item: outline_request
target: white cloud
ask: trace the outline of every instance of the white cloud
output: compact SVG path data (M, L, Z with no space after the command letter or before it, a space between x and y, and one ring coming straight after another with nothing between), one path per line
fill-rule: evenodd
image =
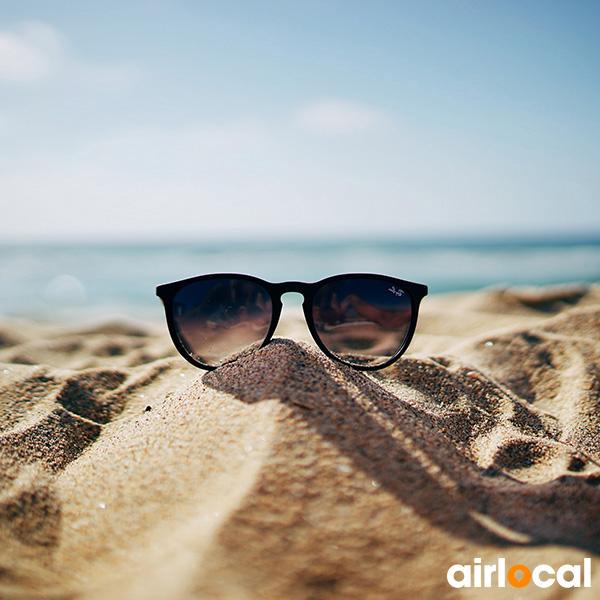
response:
M0 31L0 80L23 83L35 83L47 79L57 67L62 57L63 51L63 44L60 34L53 28L43 23L37 22L28 22L21 25L16 32Z
M192 124L180 129L145 128L109 133L72 146L64 152L40 152L0 157L0 170L7 174L0 179L0 196L3 200L3 218L0 222L0 238L16 236L51 237L69 236L167 234L180 232L208 234L213 230L244 230L264 221L265 212L272 216L274 199L290 196L288 190L280 191L276 180L279 175L277 142L268 130L256 123Z
M307 136L282 127L280 121L253 120L192 122L176 128L152 127L107 131L92 138L79 138L58 148L0 152L0 207L0 239L36 237L91 239L95 237L185 237L203 240L211 236L308 235L371 235L444 234L463 231L516 231L534 222L539 232L560 222L573 230L584 222L598 223L597 211L578 194L565 209L564 198L572 194L572 177L557 177L549 165L539 167L540 178L527 178L532 163L513 156L503 157L485 146L459 142L459 138L443 138L423 129L402 127L403 135L380 135L372 145L357 137L348 144L343 136L334 153L320 136Z
M296 119L300 126L309 130L321 133L345 135L366 133L376 130L389 121L389 117L381 110L356 102L340 99L323 99L308 104L298 111Z
M66 41L57 29L45 23L39 22L25 22L15 27L12 31L6 30L0 32L0 82L19 84L39 84L57 79L63 82L73 81L94 87L109 88L123 88L135 83L140 79L142 71L138 66L130 62L123 62L115 64L96 64L82 60L70 54Z

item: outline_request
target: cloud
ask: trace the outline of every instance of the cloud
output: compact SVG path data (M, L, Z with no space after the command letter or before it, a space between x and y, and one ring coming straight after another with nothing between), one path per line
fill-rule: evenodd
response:
M143 73L139 66L131 62L122 62L114 64L95 64L78 58L70 54L66 41L57 29L43 22L23 22L11 30L0 31L0 83L37 85L55 80L77 82L88 86L112 89L126 87L137 82Z
M286 166L278 163L277 140L259 122L190 124L186 127L165 129L154 127L109 132L71 145L62 152L40 150L24 154L0 155L0 170L7 174L0 179L0 197L5 199L3 218L0 222L0 238L23 237L71 237L154 234L161 235L182 232L190 234L245 230L250 226L272 220L274 199L289 197L288 189L280 190L277 179Z
M57 67L61 60L63 52L63 42L59 33L53 28L43 23L37 22L28 22L22 24L16 32L0 31L0 81L23 83L35 83L46 80Z
M512 151L504 156L494 148L461 139L458 134L447 137L423 128L406 126L400 114L393 122L404 134L376 135L375 139L334 137L333 147L320 136L305 135L289 125L282 128L280 118L190 122L174 127L154 126L107 129L73 139L54 147L28 146L0 152L0 196L3 200L0 239L176 238L205 239L216 236L321 235L370 235L393 236L446 234L450 232L520 231L527 227L541 231L562 226L573 230L598 223L598 211L584 193L574 194L572 181L577 177L590 191L592 180L580 170L561 173L554 163L537 163L539 177L530 179L531 163Z
M382 110L356 102L340 99L323 99L311 103L300 109L296 116L296 121L301 127L314 132L331 134L344 135L367 133L376 130L389 121L389 117Z

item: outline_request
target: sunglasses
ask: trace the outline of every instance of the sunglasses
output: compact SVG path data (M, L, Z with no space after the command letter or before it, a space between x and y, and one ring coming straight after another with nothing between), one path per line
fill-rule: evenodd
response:
M164 304L169 332L176 348L187 361L199 368L211 370L265 346L270 341L278 323L282 308L281 296L290 291L304 295L303 310L308 327L317 346L330 358L360 370L374 370L389 366L403 354L409 345L415 331L420 303L428 291L427 286L381 275L369 274L346 274L329 277L315 283L293 282L271 283L252 276L236 274L209 274L161 285L155 291Z

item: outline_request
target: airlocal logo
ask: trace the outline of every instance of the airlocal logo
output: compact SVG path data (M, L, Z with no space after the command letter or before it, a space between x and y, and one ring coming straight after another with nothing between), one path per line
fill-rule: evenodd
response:
M513 565L507 568L505 558L499 558L496 564L489 564L481 565L481 558L475 558L472 565L455 564L448 569L447 576L448 583L454 588L469 587L506 587L506 583L517 588L522 588L531 583L541 588L547 588L556 583L563 588L584 587L591 587L591 558L584 558L583 566L566 564L561 566L555 571L551 566L544 564L539 565L531 570L526 566L521 564Z

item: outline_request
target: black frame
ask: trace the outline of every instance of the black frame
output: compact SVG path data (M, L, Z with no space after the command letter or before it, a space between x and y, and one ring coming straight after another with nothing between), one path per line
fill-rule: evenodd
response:
M172 340L179 353L192 365L207 370L213 370L219 367L201 363L188 354L177 333L173 313L173 300L177 292L188 285L200 281L235 278L253 282L263 287L269 294L272 304L272 317L269 331L259 349L264 347L270 342L278 324L283 305L281 295L290 292L300 293L304 299L302 305L306 323L314 341L323 353L331 359L358 370L371 371L382 369L392 364L406 351L412 340L416 327L420 302L429 293L426 285L383 275L368 273L353 273L331 276L313 283L294 281L272 283L250 275L231 273L219 273L198 276L160 285L156 289L157 296L162 300L165 310L169 332ZM314 296L321 286L332 281L357 278L366 279L384 279L400 287L409 294L411 302L411 321L402 345L396 353L383 363L375 365L354 365L346 362L328 350L321 341L313 321L312 312Z

